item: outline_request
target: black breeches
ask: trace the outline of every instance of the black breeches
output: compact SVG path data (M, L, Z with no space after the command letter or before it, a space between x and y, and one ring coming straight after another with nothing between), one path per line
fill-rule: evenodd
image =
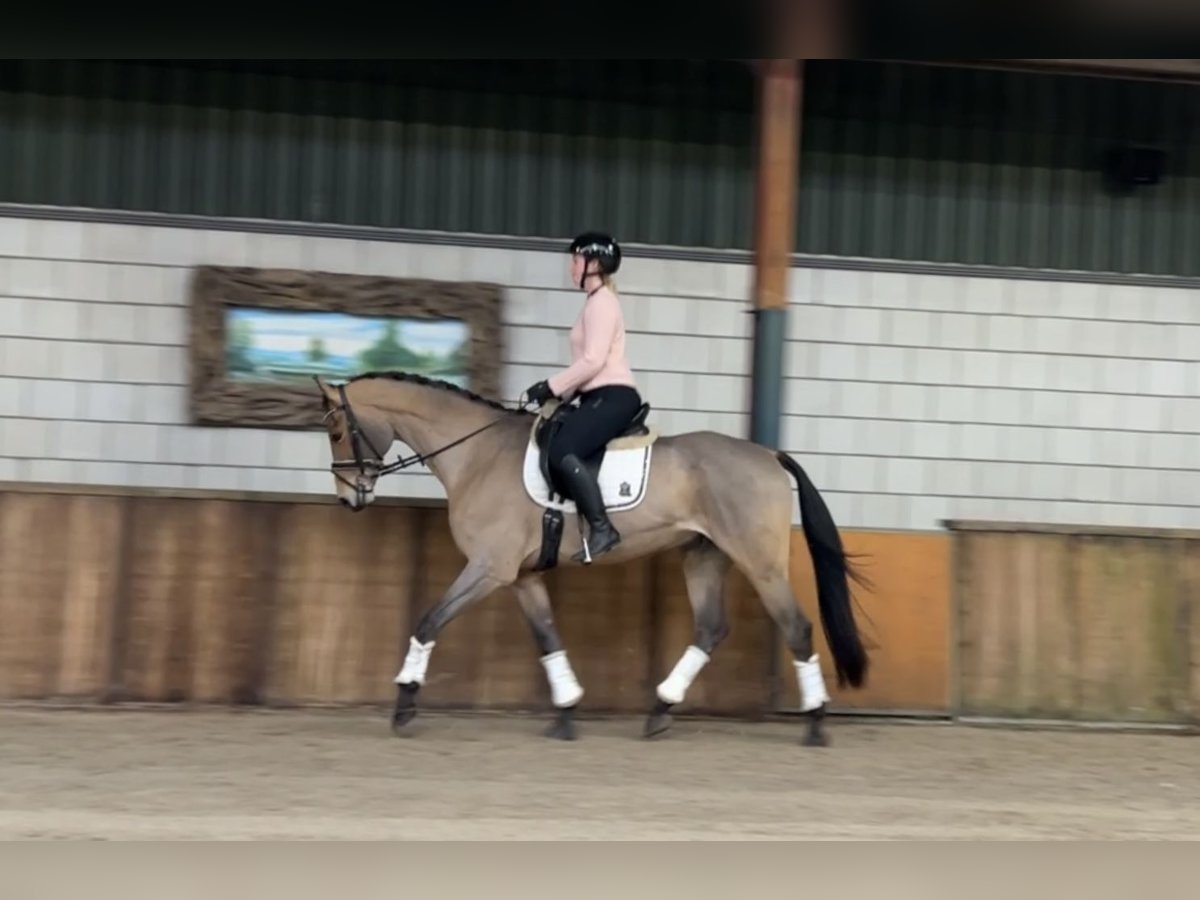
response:
M564 456L574 454L582 460L587 459L624 431L641 407L641 397L634 388L623 385L609 385L581 394L579 408L567 415L549 447L548 459L551 470L557 474Z

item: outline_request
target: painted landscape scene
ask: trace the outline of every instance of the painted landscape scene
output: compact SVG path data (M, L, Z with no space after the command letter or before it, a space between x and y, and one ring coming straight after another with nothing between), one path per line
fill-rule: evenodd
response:
M307 312L237 307L226 311L226 378L235 381L262 383L295 383L319 375L338 382L370 370L400 370L443 380L469 388L468 355L469 326L458 319L428 319L360 316L334 312Z

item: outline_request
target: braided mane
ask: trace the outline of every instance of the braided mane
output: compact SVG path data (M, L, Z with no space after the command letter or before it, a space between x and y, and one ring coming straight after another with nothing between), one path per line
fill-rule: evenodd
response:
M374 371L362 373L349 379L348 384L362 380L383 379L410 383L447 391L492 409L517 416L533 416L532 411L512 408L447 381L431 378L410 372L394 371Z

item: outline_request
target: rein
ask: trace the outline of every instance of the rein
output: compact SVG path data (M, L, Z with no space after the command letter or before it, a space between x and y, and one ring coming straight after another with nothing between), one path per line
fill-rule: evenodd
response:
M393 473L423 463L489 429L502 421L503 416L498 417L485 425L427 454L417 453L399 459L386 465L381 465L385 454L378 449L363 430L346 395L345 385L338 385L340 404L326 412L323 422L340 410L346 416L354 458L350 460L335 460L331 462L331 469L338 480L355 490L361 505L365 500L366 490L358 481L351 482L340 474L341 469L354 469L360 476L373 472L376 479L384 475ZM361 448L364 442L376 459L366 459ZM515 409L523 410L527 404L527 400Z

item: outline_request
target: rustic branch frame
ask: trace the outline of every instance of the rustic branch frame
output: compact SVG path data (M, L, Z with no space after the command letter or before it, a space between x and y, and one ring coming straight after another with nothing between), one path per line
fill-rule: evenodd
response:
M247 384L226 379L226 309L236 307L434 319L453 318L465 321L469 330L468 368L471 391L499 401L503 344L502 314L503 286L493 283L386 277L304 270L214 266L195 267L190 292L190 411L193 425L290 429L320 429L323 410L316 386Z

